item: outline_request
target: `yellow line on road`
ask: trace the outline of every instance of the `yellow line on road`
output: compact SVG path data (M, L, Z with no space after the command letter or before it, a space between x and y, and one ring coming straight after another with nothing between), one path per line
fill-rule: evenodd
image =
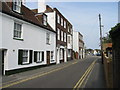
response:
M79 90L79 89L83 83L86 78L87 77L94 66L96 64L92 65L92 66L87 73L80 83L77 88L77 90Z
M93 61L93 62L88 68L79 80L74 87L73 90L76 90L77 87L79 89L83 82L86 77L89 73L93 67L94 63L95 65L96 60Z
M3 86L1 87L0 86L0 90L2 88L6 88L14 85L20 84L20 83L28 81L36 78L44 76L49 74L63 69L68 67L77 63L78 62L73 62L75 63L69 64L67 65L53 70L48 72L43 73L35 76L32 76L28 78L14 82L11 83Z

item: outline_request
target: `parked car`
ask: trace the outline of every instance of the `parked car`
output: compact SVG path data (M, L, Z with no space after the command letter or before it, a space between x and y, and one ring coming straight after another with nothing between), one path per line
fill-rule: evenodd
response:
M101 56L101 53L97 53L96 56Z

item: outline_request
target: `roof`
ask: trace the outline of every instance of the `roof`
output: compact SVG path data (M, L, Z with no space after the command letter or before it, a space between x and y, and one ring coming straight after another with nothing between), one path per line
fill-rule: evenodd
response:
M50 25L45 26L41 24L37 17L36 17L34 12L25 6L23 4L21 7L21 13L18 13L12 10L11 4L13 3L10 2L2 2L2 10L0 10L1 11L3 11L1 12L11 16L25 21L40 27L50 31L55 32L50 26Z
M109 47L110 48L112 48L112 43L103 43L103 50L104 50Z

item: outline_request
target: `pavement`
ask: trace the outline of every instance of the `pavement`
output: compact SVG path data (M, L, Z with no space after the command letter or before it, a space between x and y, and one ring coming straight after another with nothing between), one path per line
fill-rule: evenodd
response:
M90 67L93 62L96 61L96 62L90 73L89 72L87 76L82 84L83 85L79 88L104 88L106 87L105 82L104 75L103 66L100 62L100 57L88 57L84 59L76 60L68 61L68 62L55 65L53 65L45 67L39 68L37 69L24 72L2 77L2 88L74 88L75 86L81 78L83 76L84 76L86 70L87 72L88 67Z

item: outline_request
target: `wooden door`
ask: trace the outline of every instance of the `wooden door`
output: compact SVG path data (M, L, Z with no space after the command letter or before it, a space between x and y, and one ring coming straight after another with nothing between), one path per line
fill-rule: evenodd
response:
M50 65L50 51L47 51L47 65Z

